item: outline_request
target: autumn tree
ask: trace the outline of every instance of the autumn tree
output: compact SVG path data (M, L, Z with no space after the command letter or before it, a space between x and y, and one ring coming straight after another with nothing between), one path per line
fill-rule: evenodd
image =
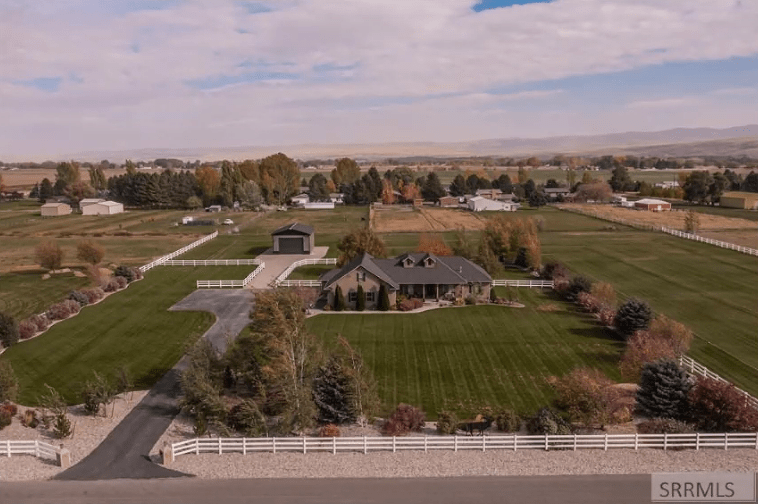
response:
M685 213L684 220L684 226L685 232L693 234L697 234L699 230L700 226L700 222L699 213L692 209L690 209Z
M610 200L612 195L612 190L610 185L605 182L593 182L589 183L582 183L577 190L576 199L578 201L585 201L606 202ZM590 172L584 172L587 174Z
M263 159L260 163L260 185L264 198L268 204L272 204L283 205L290 197L294 196L299 188L300 178L299 170L295 161L282 153L277 153Z
M203 197L203 203L206 205L211 204L217 196L220 186L220 177L218 171L210 166L203 166L195 171L195 177L202 193Z
M80 241L77 245L77 258L80 260L89 264L96 265L102 261L105 253L103 247L91 241L87 240L85 241Z
M354 230L340 239L337 245L340 255L337 262L337 266L343 266L359 255L367 253L375 257L384 257L386 254L385 244L381 239L374 231L367 227L363 227Z
M74 161L66 162L59 163L56 169L56 181L63 190L81 181L81 177L78 163Z
M419 238L419 242L416 251L419 252L425 252L440 256L452 256L454 251L447 245L441 237L437 235L431 235L426 233L422 233Z
M394 203L396 199L393 187L391 181L387 179L382 179L382 191L381 195L382 203L386 205L390 205Z
M412 182L407 184L402 187L402 193L404 201L408 202L412 202L417 199L421 197L421 192L419 188L415 183Z
M342 158L336 161L335 166L331 173L331 177L337 187L343 184L351 184L360 178L360 167L355 160L345 157L347 158Z
M726 382L704 377L698 377L695 385L689 394L690 414L691 419L696 423L700 431L721 433L728 432L758 432L758 410L748 403L746 396L732 384Z
M64 257L64 253L60 246L56 242L48 241L49 242L40 243L35 249L35 258L38 264L45 269L50 270L60 269Z
M99 166L93 166L88 169L90 181L90 185L94 190L99 191L105 190L107 187L107 181L103 169Z
M580 422L589 427L594 427L598 425L602 428L613 419L614 404L619 394L613 386L613 382L599 370L588 368L577 368L560 378L552 377L548 380L556 392L556 406L566 411L572 421Z

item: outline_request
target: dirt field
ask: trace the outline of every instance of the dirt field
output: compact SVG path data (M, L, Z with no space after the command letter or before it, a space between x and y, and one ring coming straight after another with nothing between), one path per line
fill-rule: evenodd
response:
M436 208L429 208L413 209L407 206L392 206L390 207L377 207L373 213L372 228L379 233L408 232L437 232L450 231L462 228L468 230L478 230L483 229L485 221L474 213L464 210Z
M656 212L644 211L606 205L572 204L559 206L563 208L583 209L609 218L622 219L639 224L658 226L663 226L675 229L683 230L686 211L675 211ZM699 213L700 221L700 235L708 231L739 230L751 230L755 231L758 227L755 222L739 218L735 218Z
M715 231L705 231L699 233L701 236L734 244L758 249L758 234L755 229L751 230L737 230Z

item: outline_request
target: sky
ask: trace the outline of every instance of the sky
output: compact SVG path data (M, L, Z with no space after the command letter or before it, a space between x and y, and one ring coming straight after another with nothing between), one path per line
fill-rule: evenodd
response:
M0 0L0 160L53 158L67 153L148 148L215 148L248 146L404 142L445 142L514 137L537 137L662 130L677 127L727 127L758 122L758 1L752 0L337 0Z

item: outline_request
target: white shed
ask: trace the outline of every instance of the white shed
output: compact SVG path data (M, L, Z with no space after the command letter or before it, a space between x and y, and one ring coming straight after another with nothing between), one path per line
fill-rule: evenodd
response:
M72 210L68 204L51 202L46 204L42 205L41 210L41 216L58 216L71 214Z
M88 205L82 208L82 215L111 215L125 212L124 210L123 204L111 201L104 201Z
M467 204L468 208L474 212L487 211L515 211L519 208L519 204L510 202L493 200L481 196L477 196L468 199Z
M79 203L79 208L82 209L87 206L94 204L100 203L105 201L104 199L98 198L84 198L86 199L82 199Z
M291 198L291 202L292 206L303 207L308 203L310 202L309 195L307 194L303 193L298 195Z

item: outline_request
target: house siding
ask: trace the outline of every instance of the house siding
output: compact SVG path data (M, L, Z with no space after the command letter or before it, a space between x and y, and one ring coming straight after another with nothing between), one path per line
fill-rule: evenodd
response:
M342 277L329 287L328 294L328 302L330 306L334 306L334 293L338 285L340 287L345 298L346 303L351 309L355 309L357 302L349 302L349 292L357 292L358 286L362 284L365 293L374 292L374 302L366 301L366 309L375 309L378 304L379 298L379 292L382 282L374 275L363 268L359 267ZM391 306L395 303L396 297L395 292L388 289ZM365 280L359 281L357 277L359 273L361 274L365 273Z

